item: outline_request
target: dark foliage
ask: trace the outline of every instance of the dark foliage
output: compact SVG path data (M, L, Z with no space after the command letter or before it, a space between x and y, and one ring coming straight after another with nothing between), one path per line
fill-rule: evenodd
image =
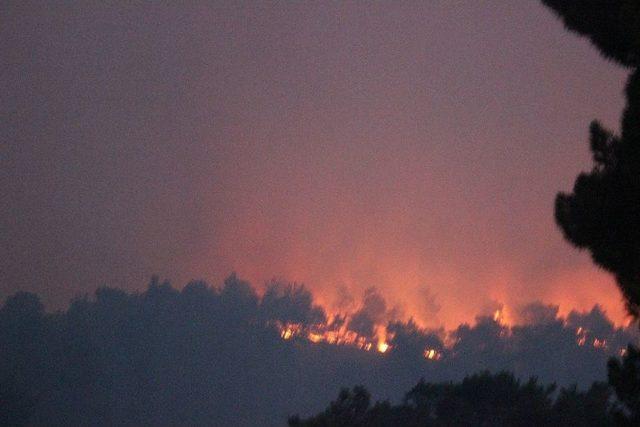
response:
M614 412L619 425L632 426L640 425L640 349L630 345L625 356L621 361L617 359L611 359L608 364L609 372L609 382L615 392L617 399L617 403Z
M307 419L302 419L298 416L290 417L289 422L290 427L358 426L554 426L561 425L584 426L603 426L612 425L613 417L610 407L610 391L606 384L594 383L589 390L583 392L574 387L561 389L554 401L553 396L555 386L542 386L533 378L523 383L507 372L495 374L484 372L463 379L461 383L428 383L422 380L406 394L402 404L392 405L387 402L379 402L372 405L369 393L362 387L356 387L351 391L343 388L338 397L323 412Z
M594 165L592 170L577 177L572 194L559 194L556 199L555 217L566 238L577 247L589 250L595 263L613 273L625 297L629 311L637 317L640 313L640 70L640 3L636 0L543 0L544 4L553 9L563 20L567 28L589 38L604 56L632 69L625 91L627 103L622 119L621 132L618 136L601 126L597 121L592 122L590 129L590 147L593 154Z
M640 3L636 0L542 0L542 3L554 10L562 19L567 28L589 38L604 56L629 67L637 67L640 63L640 19Z
M602 55L632 70L625 91L627 105L622 117L620 134L616 135L594 120L590 127L590 146L594 163L592 170L577 177L572 194L559 194L556 199L555 216L567 239L577 247L589 250L595 263L613 273L624 296L628 310L636 318L640 317L640 58L640 2L636 0L541 0L544 4L553 9L563 20L567 28L589 38ZM630 345L622 361L615 359L609 360L609 382L618 397L614 416L619 425L640 425L640 354L637 348Z
M577 383L583 387L605 376L604 366L608 357L634 338L626 330L615 328L598 307L587 313L572 313L565 319L557 319L557 307L536 304L524 309L530 324L507 328L488 317L479 317L474 325L463 325L448 334L453 343L445 347L445 330L424 330L412 321L387 323L389 351L383 354L346 345L313 344L303 335L324 322L325 328L359 319L362 334L370 334L387 312L385 300L371 289L365 293L360 310L326 324L327 316L302 285L271 281L260 298L250 284L231 274L219 288L192 281L180 291L154 277L146 291L134 294L106 287L97 290L94 298L85 297L74 300L66 311L46 313L37 296L22 292L9 297L0 309L0 425L282 425L291 413L313 414L344 384L363 384L375 397L396 400L422 376L432 381L455 381L480 370L510 370L518 379L536 375L544 382ZM502 391L492 397L514 405L526 398L546 406L538 385L520 385L510 376L489 377L481 376L465 379L463 388L438 385L419 385L407 398L404 404L425 410L422 401L474 419L509 420L512 412L479 413L465 401L477 400L484 405L497 405L483 389L499 383ZM387 403L372 404L369 394L362 388L341 395L331 409L334 424L357 422L361 425L388 425L399 417L418 417ZM283 341L278 327L291 322L300 326L300 334ZM582 327L583 346L577 343L576 329ZM595 348L595 342L606 341L608 348ZM582 405L572 404L572 411L581 411ZM434 389L439 398L426 399ZM433 360L424 356L427 349Z

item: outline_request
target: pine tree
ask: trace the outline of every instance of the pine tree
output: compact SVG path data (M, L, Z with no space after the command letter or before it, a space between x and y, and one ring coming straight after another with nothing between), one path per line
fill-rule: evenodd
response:
M592 122L590 128L590 147L593 156L594 166L590 172L581 173L576 179L572 194L559 193L555 205L555 217L567 240L577 247L589 250L595 263L614 274L618 284L623 293L629 312L637 318L640 314L640 70L640 0L542 0L543 4L549 7L559 15L568 29L588 38L604 57L613 61L630 70L630 75L626 87L626 104L621 123L621 132L617 135L606 129L597 121Z
M541 0L544 4L554 10L562 19L568 29L589 38L603 56L629 69L630 73L626 87L626 106L622 117L620 134L616 135L594 120L590 127L590 144L594 165L591 171L578 176L571 194L558 193L555 205L555 217L567 240L577 247L589 250L595 263L613 273L625 298L627 309L637 320L640 316L640 28L640 0ZM609 383L617 397L615 415L617 425L638 425L640 418L640 378L638 374L640 365L640 351L630 345L624 360L610 359L608 367Z

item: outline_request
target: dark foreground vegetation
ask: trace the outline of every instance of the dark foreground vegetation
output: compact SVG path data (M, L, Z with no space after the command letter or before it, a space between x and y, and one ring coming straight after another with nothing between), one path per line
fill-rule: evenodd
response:
M289 426L296 427L352 426L357 427L386 426L608 426L629 421L621 414L620 406L611 404L611 392L607 383L594 383L587 391L579 391L575 387L563 388L558 392L554 385L546 386L540 385L534 378L522 383L509 373L492 374L485 372L464 378L461 383L429 383L421 381L406 394L401 404L392 405L387 402L377 402L372 405L370 393L364 387L355 387L351 390L343 389L336 400L329 405L324 412L306 419L295 416L289 419Z
M400 404L392 405L388 402L377 402L372 405L370 393L362 386L342 390L337 398L322 412L305 420L297 416L289 418L289 426L295 427L350 426L354 427L377 426L635 426L640 425L640 354L637 349L629 346L629 352L622 363L612 359L609 364L609 383L594 382L588 390L578 390L575 386L557 389L555 385L543 386L534 377L523 383L511 374L504 372L496 374L485 372L467 377L458 383L428 383L422 380L406 394Z

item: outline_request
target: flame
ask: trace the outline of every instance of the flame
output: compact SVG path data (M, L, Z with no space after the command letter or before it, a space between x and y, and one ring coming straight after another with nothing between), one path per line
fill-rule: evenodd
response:
M305 327L299 323L288 323L274 322L274 324L279 331L281 338L286 341L296 338L300 338L305 339L315 344L320 343L324 343L336 345L347 345L355 347L365 351L370 351L374 349L380 353L384 353L391 349L391 345L386 340L387 335L386 328L379 326L377 332L377 338L372 340L346 328L344 325L338 329L330 329L331 322L324 325L314 325L310 327Z
M381 353L385 353L389 348L390 347L388 343L384 342L379 342L377 346L377 351Z
M601 340L595 338L593 342L593 346L596 348L601 348L606 349L607 347L607 343L605 339Z
M432 360L439 360L441 357L441 353L436 350L431 348L428 348L424 350L423 355L425 359Z
M288 326L282 329L280 333L280 336L285 340L289 340L299 333L299 329L300 329L299 325L288 325Z
M584 346L588 340L591 342L589 336L590 331L587 329L579 326L576 330L576 342L578 346ZM602 339L594 337L592 342L592 346L597 349L601 349L606 350L608 347L606 339L602 338Z
M576 335L577 339L576 342L578 346L584 346L586 342L587 338L586 336L588 332L589 331L581 327L576 328Z
M298 323L283 323L278 321L269 323L276 327L281 338L286 341L296 339L305 340L314 344L324 343L332 345L350 346L368 352L374 351L381 354L385 354L393 350L393 335L388 332L385 326L377 325L375 331L375 337L369 337L360 335L354 331L347 329L348 322L341 322L339 327L335 327L336 322L330 320L323 324L305 325ZM590 330L584 327L577 327L575 331L575 342L578 347L588 346L600 351L607 351L609 346L606 338L593 336ZM500 309L493 313L493 320L501 324L500 337L509 336L512 332L512 327L504 323L504 311ZM441 351L435 348L427 347L422 352L424 359L431 361L437 361L443 358L445 350ZM443 337L446 349L452 347L456 341L448 334ZM621 356L626 355L626 349L620 349L616 352Z
M500 308L495 310L492 317L494 322L495 322L502 326L513 326L515 323L512 313L508 306L501 304Z
M334 345L345 345L352 346L365 351L375 350L380 353L385 353L393 347L387 341L386 327L378 326L376 330L376 340L371 340L366 337L358 335L356 332L349 330L344 326L338 329L330 329L331 321L323 325L315 325L305 328L301 323L289 323L273 322L283 340L290 340L294 338L303 338L314 344L321 343L326 343Z
M314 343L318 343L322 341L324 337L322 335L314 333L309 333L308 337L309 341L313 342Z

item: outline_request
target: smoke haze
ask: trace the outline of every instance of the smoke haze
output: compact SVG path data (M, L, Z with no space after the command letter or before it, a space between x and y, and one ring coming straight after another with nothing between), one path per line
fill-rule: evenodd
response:
M330 315L357 301L371 287L398 319L414 318L421 326L454 329L495 303L515 308L537 300L556 304L561 315L600 304L619 325L625 320L621 300L612 279L592 266L590 260L564 243L553 222L552 205L557 190L569 189L577 172L589 166L585 127L596 116L615 129L623 101L621 93L625 72L600 58L587 42L566 33L551 14L535 2L422 2L395 4L330 3L261 4L235 1L190 5L10 2L0 7L1 111L0 181L3 191L0 215L0 295L5 297L20 289L38 293L47 307L62 308L72 296L85 294L104 284L137 291L153 272L181 284L198 277L218 284L230 271L239 271L264 293L264 282L276 276L305 283ZM359 327L368 328L369 314L365 309Z

